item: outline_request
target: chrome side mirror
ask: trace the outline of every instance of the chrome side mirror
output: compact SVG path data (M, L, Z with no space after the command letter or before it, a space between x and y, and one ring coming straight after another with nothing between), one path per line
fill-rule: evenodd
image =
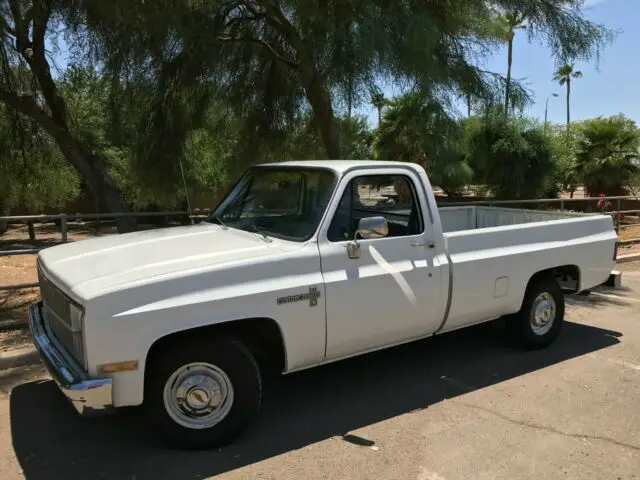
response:
M389 232L388 223L385 217L379 216L375 216L373 217L368 217L360 219L355 234L356 239L359 237L363 239L374 239L386 237Z
M354 240L347 243L347 250L349 258L354 259L360 258L360 245L357 240L359 237L363 239L374 239L386 237L389 232L387 219L381 216L376 216L374 217L368 217L360 219L354 236Z

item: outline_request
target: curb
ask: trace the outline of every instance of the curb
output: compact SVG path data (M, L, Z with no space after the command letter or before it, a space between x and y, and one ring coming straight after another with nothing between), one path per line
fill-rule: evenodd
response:
M626 263L636 261L640 261L640 253L633 253L635 254L630 254L621 256L617 258L616 259L616 264L621 263L619 264Z
M12 351L0 353L0 370L14 368L37 363L40 359L40 356L35 347L27 347Z

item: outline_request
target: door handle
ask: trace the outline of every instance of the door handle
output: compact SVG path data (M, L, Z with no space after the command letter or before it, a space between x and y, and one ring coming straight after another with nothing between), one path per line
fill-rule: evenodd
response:
M416 241L411 243L410 242L410 246L415 248L424 247L431 249L435 248L435 243L431 242Z

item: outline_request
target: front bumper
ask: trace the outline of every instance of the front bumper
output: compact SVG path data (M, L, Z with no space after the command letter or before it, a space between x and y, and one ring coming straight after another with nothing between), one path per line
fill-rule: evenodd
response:
M96 379L89 378L85 372L67 355L65 355L57 345L57 342L48 335L44 323L41 302L29 306L29 324L34 343L40 354L45 366L60 389L81 415L86 416L100 415L110 413L113 408L112 395L112 379L108 378Z

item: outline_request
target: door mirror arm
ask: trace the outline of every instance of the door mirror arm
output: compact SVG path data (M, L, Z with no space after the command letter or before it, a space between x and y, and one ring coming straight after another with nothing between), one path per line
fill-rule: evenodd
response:
M360 245L357 241L359 237L363 239L372 239L383 238L387 236L389 232L388 223L385 217L379 216L372 217L366 217L359 220L357 228L354 235L354 240L347 243L347 250L349 258L354 259L360 258Z

